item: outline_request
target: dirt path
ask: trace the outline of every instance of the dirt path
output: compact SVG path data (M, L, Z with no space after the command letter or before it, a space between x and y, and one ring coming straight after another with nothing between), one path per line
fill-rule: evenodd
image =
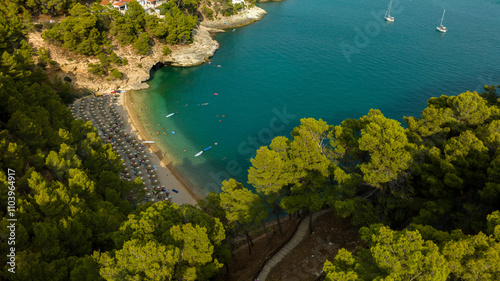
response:
M294 249L304 238L308 233L309 219L306 218L302 221L297 230L295 234L289 242L267 262L260 274L259 273L258 280L261 281L265 281L267 277L275 265L276 265ZM324 210L314 213L312 217L313 222L316 218L330 210Z

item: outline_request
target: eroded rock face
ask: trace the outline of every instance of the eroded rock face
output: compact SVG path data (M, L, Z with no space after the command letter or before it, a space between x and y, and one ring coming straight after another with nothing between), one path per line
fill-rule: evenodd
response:
M109 68L115 68L124 74L120 79L98 77L89 73L87 64L92 63L96 64L100 61L95 57L88 57L70 52L60 47L44 42L39 32L30 33L28 37L29 42L36 50L42 46L49 50L51 59L57 62L57 66L48 67L49 76L58 76L62 79L66 76L72 79L72 84L77 88L87 89L96 93L108 93L116 89L127 90L135 90L148 88L149 84L143 83L150 78L150 71L157 64L187 67L201 64L207 61L219 47L218 42L213 39L213 35L218 32L224 32L223 28L233 28L251 23L262 18L266 11L258 7L252 7L232 16L215 21L203 21L193 32L193 43L189 45L180 45L169 46L173 53L164 57L163 50L164 44L155 41L147 56L138 55L132 46L124 47L113 41L115 47L114 51L121 59L126 58L129 63L125 66L117 66L113 65Z
M263 9L255 6L250 8L246 8L242 10L237 14L233 15L229 17L225 17L218 20L214 20L210 21L206 20L201 24L204 26L214 28L228 29L242 26L247 25L261 19L267 12Z

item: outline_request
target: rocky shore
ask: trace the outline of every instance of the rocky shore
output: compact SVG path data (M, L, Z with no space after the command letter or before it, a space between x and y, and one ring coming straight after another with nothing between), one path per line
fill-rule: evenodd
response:
M193 32L193 43L189 45L180 45L169 46L173 52L167 56L163 56L163 44L156 42L151 46L149 54L145 56L138 55L132 46L124 47L113 41L115 47L114 51L121 59L126 58L129 63L125 66L115 66L124 76L120 79L98 77L89 73L87 64L92 63L96 64L100 61L94 57L88 57L70 52L60 47L44 42L40 32L29 33L29 42L36 50L42 46L49 50L51 59L57 63L48 67L49 76L58 76L62 79L69 76L75 88L86 89L95 93L108 93L116 89L127 90L135 90L144 89L150 87L144 82L149 79L151 71L157 64L187 67L201 64L207 61L219 47L219 43L212 38L217 32L222 32L227 28L233 28L249 24L262 18L266 11L258 7L254 6L250 8L246 8L236 15L212 21L203 21Z

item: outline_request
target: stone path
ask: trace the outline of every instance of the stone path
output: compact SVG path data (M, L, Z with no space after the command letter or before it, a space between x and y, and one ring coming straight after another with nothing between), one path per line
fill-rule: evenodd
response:
M296 247L303 239L308 234L309 218L304 218L298 228L296 232L290 241L278 252L268 261L258 276L258 281L265 281L268 275L271 271L274 266L276 265ZM312 221L314 222L315 219L329 210L330 209L327 209L317 212L312 215Z

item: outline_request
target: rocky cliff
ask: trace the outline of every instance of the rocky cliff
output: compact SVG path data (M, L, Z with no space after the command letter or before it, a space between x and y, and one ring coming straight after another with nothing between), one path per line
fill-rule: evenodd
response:
M108 77L99 77L89 73L87 65L91 63L98 64L99 60L95 57L88 57L70 52L63 48L44 42L39 31L30 33L28 39L35 51L42 46L49 50L51 59L57 63L48 67L49 76L69 77L74 87L89 90L96 93L107 93L116 89L126 90L143 89L149 86L144 82L149 79L151 69L158 64L187 67L201 64L205 62L213 55L220 45L212 38L216 32L224 32L223 28L232 28L245 25L260 19L266 12L262 8L255 7L245 9L236 15L213 21L203 21L193 32L193 43L189 45L179 45L169 46L173 53L165 57L162 50L165 45L155 41L147 56L138 55L132 46L124 47L113 41L115 47L114 51L121 59L126 58L129 63L125 66L119 66L115 67L124 74L121 79L115 79Z

